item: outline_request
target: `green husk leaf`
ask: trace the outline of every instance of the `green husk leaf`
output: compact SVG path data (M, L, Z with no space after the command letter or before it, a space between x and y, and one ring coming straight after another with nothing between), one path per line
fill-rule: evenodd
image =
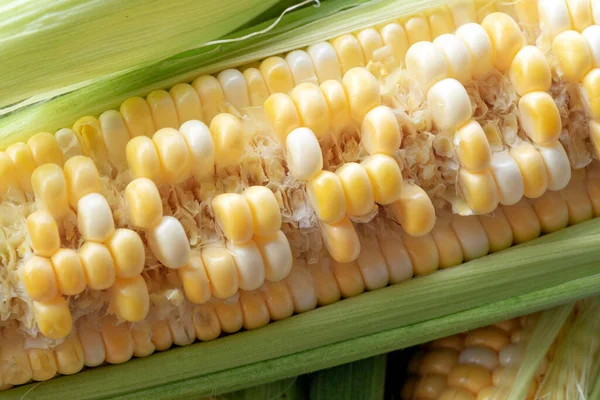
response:
M246 389L211 398L204 400L255 400L259 399L270 400L302 400L307 398L306 391L306 377L300 376L276 381L251 387Z
M239 333L213 341L174 349L119 365L90 369L73 376L61 377L34 386L26 386L1 393L0 399L17 397L27 392L30 399L61 400L67 397L94 399L112 398L135 399L174 399L225 393L251 386L334 366L424 342L515 316L558 305L600 292L600 219L595 219L549 235L526 246L520 246L400 284L371 292L274 323L260 329Z
M600 400L600 370L599 368L598 372L597 376L596 376L592 391L591 392L589 398L589 400Z
M349 363L333 368L323 370L309 376L310 400L362 400L366 399L377 400L383 400L385 392L385 384L387 357L384 354L377 356Z
M126 2L114 0L65 0L59 1L13 0L0 5L0 54L2 54L0 96L0 108L33 97L37 100L43 100L65 93L102 77L155 63L232 32L266 12L272 16L274 8L280 13L290 1L267 0L258 2L249 0L227 0L213 1L181 0L174 4L158 0L130 0Z
M53 132L64 127L69 127L79 118L86 115L98 115L106 110L116 108L128 97L148 94L151 90L168 88L177 83L190 81L202 74L217 72L227 68L235 67L336 36L398 17L411 14L447 2L446 0L419 0L415 1L401 0L325 0L318 7L308 6L286 14L275 27L262 34L240 41L226 41L268 29L276 20L271 20L226 37L225 41L179 53L165 60L147 65L137 65L134 69L89 82L86 86L46 101L18 108L4 115L0 112L0 150L17 141L25 140L31 135L41 131Z
M522 362L507 398L517 400L526 400L530 385L536 372L560 330L572 311L575 303L571 303L543 312L540 316L530 337L534 338L528 342Z

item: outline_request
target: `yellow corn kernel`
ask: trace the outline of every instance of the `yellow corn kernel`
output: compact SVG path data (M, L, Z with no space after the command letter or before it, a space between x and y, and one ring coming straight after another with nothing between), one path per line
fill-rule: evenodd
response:
M317 85L318 83L312 60L308 54L302 50L294 50L286 55L286 61L288 64L292 73L294 80L296 86L305 83L309 83Z
M221 335L221 325L215 310L211 303L207 303L200 305L195 305L192 316L192 320L194 324L197 339L203 341L207 341L215 339Z
M509 75L510 80L513 87L519 96L523 96L528 93L537 92L545 92L549 90L552 82L550 67L543 53L535 46L525 46L519 50L510 64Z
M395 228L392 234L387 234L390 232L381 233L379 237L378 237L381 250L386 262L388 269L389 280L392 285L412 278L413 274L413 266L408 252L399 233L399 228Z
M561 78L568 82L580 82L586 74L592 69L592 57L588 46L583 36L578 32L571 30L559 33L554 39L552 43L552 51L559 65L559 73Z
M108 239L115 229L112 212L110 206L104 196L98 193L90 193L81 198L78 203L77 214L77 226L84 240L89 241L103 242Z
M250 103L247 84L241 72L236 69L226 69L218 74L217 78L223 90L226 101L233 106L237 111L249 107Z
M180 83L172 87L169 92L173 100L176 109L179 122L183 124L185 122L191 120L202 120L203 118L202 106L199 95L191 85L184 83Z
M146 100L140 97L134 97L128 99L123 102L120 108L120 112L127 127L130 137L134 138L138 136L144 136L151 137L156 130L150 109Z
M180 346L186 346L192 343L195 339L195 329L192 320L187 318L178 318L173 316L169 316L167 320L173 339L173 344Z
M324 244L332 258L336 261L342 263L348 263L356 260L360 253L361 248L359 239L354 227L349 218L345 217L337 222L329 224L321 223L321 233Z
M20 203L25 201L25 195L19 186L18 177L18 173L11 160L6 153L0 151L0 196L7 200L9 199L15 202Z
M340 63L334 48L327 42L319 42L308 47L306 51L311 57L319 83L322 83L328 80L334 80L341 81L342 79Z
M468 82L471 78L472 72L471 58L469 50L463 41L454 35L447 33L435 38L433 44L443 53L447 66L447 77L455 79L462 83Z
M427 94L429 90L436 82L445 78L448 76L448 67L443 53L433 43L424 41L411 45L406 54L406 67L409 73L417 82L423 94Z
M290 96L294 103L298 112L300 119L301 125L312 130L317 137L320 138L326 135L329 129L329 112L327 108L327 103L322 93L317 85L309 83L301 83L292 90Z
M287 276L285 281L293 300L295 313L301 313L315 309L318 301L315 286L310 272L304 260L295 260L289 275Z
M30 137L27 143L36 166L41 166L45 164L52 163L62 166L63 162L63 154L59 147L55 136L49 133L43 132Z
M485 231L477 216L471 215L473 216L455 216L452 220L451 225L454 232L461 245L463 252L465 261L468 261L485 256L489 251L489 241Z
M84 117L75 122L72 128L81 140L81 144L83 149L84 154L90 157L102 167L109 160L108 156L108 152L106 148L100 123L96 118L87 116L89 117Z
M462 167L459 171L458 182L461 194L471 210L477 214L486 214L493 211L498 206L498 191L492 174L490 170L485 170L481 172L472 172Z
M119 364L130 360L133 355L134 348L134 344L128 322L118 324L115 318L111 316L107 316L102 319L101 333L103 341L105 347L106 361L111 364Z
M51 259L59 291L65 295L77 295L85 290L86 284L85 276L82 263L76 251L71 249L60 249L53 255Z
M274 235L281 227L281 214L278 202L273 192L265 186L252 186L245 190L243 194L249 206L251 212L253 224L253 231L255 235L264 236Z
M515 4L515 10L517 14L517 18L519 23L527 28L535 27L539 26L538 1L536 0L525 0L519 2Z
M491 170L497 186L499 203L506 205L512 205L519 201L524 196L524 183L519 166L513 157L512 158L508 151L503 151L499 152L494 152L492 156L492 161Z
M533 208L540 222L542 232L547 233L553 232L567 227L569 223L569 210L567 207L567 203L560 192L553 192L549 191L536 199L533 203Z
M146 98L154 123L155 129L158 130L165 128L178 128L180 124L178 118L176 108L173 100L169 93L163 90L157 90L150 93Z
M90 158L83 156L75 156L66 161L63 168L66 180L70 205L77 210L77 205L80 199L88 194L100 192L100 178L98 170L95 164Z
M45 164L35 169L32 175L32 185L38 207L49 212L54 219L61 219L67 215L69 211L69 205L67 192L67 186L65 176L61 168L55 164Z
M181 282L182 282L184 291L188 300L196 304L206 303L211 297L210 283L199 250L191 252L188 264L183 267L178 269L177 273Z
M221 299L226 299L232 296L237 292L239 283L237 268L233 257L224 245L219 244L217 245L211 245L207 246L202 249L202 259L210 284L212 295Z
M265 302L259 291L247 291L241 290L239 300L243 315L243 327L248 330L258 328L267 325L270 320L270 315Z
M493 50L491 41L484 28L480 25L473 23L468 23L461 26L456 30L455 35L464 42L469 50L470 54L472 69L472 77L477 80L484 80L489 76L493 69Z
M5 152L12 162L20 188L27 192L32 192L31 176L36 167L34 159L29 146L22 142L17 142L8 147Z
M387 286L389 279L388 271L385 259L381 251L377 238L372 236L363 235L360 237L361 245L361 251L356 261L358 266L367 290L373 290Z
M343 298L349 298L360 294L365 291L365 283L362 276L357 262L345 263L340 263L333 261L331 263L331 268L341 294Z
M265 278L272 282L278 282L285 278L289 273L292 267L293 259L290 245L287 238L283 232L280 229L277 233L271 236L264 237L256 236L255 241L263 258L265 271Z
M381 104L381 96L378 82L373 75L363 68L354 68L345 73L342 81L348 101L350 116L355 123L360 124L367 113L374 108Z
M270 124L275 133L276 138L278 139L280 143L284 143L286 138L289 133L300 126L300 117L292 99L285 94L277 93L270 96L265 102L264 107L265 113Z
M417 380L417 378L413 375L407 377L403 384L400 398L402 399L400 400L412 400L414 397L414 390Z
M61 339L65 337L70 333L72 326L72 317L66 300L62 296L58 296L50 301L33 301L32 305L34 314L35 320L40 331L43 335L50 339Z
M438 400L476 400L475 396L470 392L459 388L451 387L444 390L440 396Z
M439 7L429 12L428 19L429 24L432 38L437 38L444 34L451 34L455 29L453 19L449 9L445 7Z
M162 351L170 348L173 344L173 337L167 321L165 320L161 320L153 323L152 326L152 334L151 339L154 346L157 351Z
M308 267L312 277L315 286L315 290L317 295L318 305L321 306L334 303L340 300L341 295L340 290L331 269L332 260L329 258L325 258L318 261L314 264L309 264Z
M274 56L276 57L269 57L261 62L259 69L264 79L268 89L271 94L276 93L289 93L294 87L294 82L292 74L288 64L283 58Z
M77 321L78 327L78 336L83 349L84 366L91 367L97 366L103 363L105 359L105 349L100 332L94 326L95 324L90 321L89 317L84 316Z
M532 207L526 199L524 199L519 202L510 206L503 206L504 213L512 229L513 233L514 243L519 244L539 237L541 233L541 226L535 212Z
M403 235L402 239L411 259L414 273L416 276L429 274L437 270L439 266L439 253L435 242L430 233L417 237L409 235Z
M369 154L379 154L394 155L401 146L402 136L398 122L394 114L388 106L378 106L369 111L365 116L362 122L361 129L361 143L365 148Z
M346 163L335 172L340 180L344 189L346 201L346 207L347 213L351 216L362 216L368 214L373 211L376 206L375 204L374 195L370 180L367 171L361 164L355 163Z
M458 358L459 354L456 350L444 348L439 348L427 352L423 357L419 366L419 373L423 375L436 374L447 375L451 372L453 368L458 362Z
M51 261L47 258L36 256L32 256L26 261L21 270L21 275L26 291L33 300L44 301L52 300L58 295L58 291L56 279Z
M60 238L57 224L51 214L46 211L39 210L33 213L28 216L26 222L29 235L31 242L31 247L36 255L44 257L51 257L60 247Z
M344 74L351 69L357 67L365 67L365 61L361 47L359 42L355 36L351 34L345 34L333 39L331 43L335 50L339 60L342 72Z
M548 184L548 175L544 161L538 150L532 145L526 142L523 142L511 148L510 155L516 162L520 170L524 185L524 196L530 198L536 198L540 196L546 191Z
M464 346L463 335L453 335L449 336L435 340L429 343L429 347L432 349L452 349L457 351L461 351Z
M88 287L94 290L103 290L112 286L115 281L115 272L114 263L111 255L105 245L93 242L87 242L78 250L83 267Z
M191 154L183 135L177 130L170 128L163 128L155 133L152 139L155 146L164 175L165 182L169 184L175 184L180 183L189 177L191 172Z
M593 207L589 197L587 189L585 169L574 170L573 177L562 193L567 205L570 225L576 224L593 218Z
M256 107L263 106L269 96L269 92L263 77L259 70L255 68L247 68L243 73L245 79L248 87L248 93L251 107Z
M405 29L398 22L392 22L383 26L379 31L384 45L391 47L395 60L395 65L401 65L404 61L405 56L409 46L408 38ZM432 25L432 31L434 29Z
M199 96L202 107L203 122L209 126L214 117L222 111L223 105L225 99L223 91L218 81L215 77L209 75L205 75L194 80L192 84L193 88L195 89Z
M476 16L475 5L473 0L458 0L449 5L448 6L452 16L454 24L457 28L465 24L475 22L477 21Z
M238 300L233 303L225 302L214 302L214 307L221 325L223 332L230 333L234 333L238 331L242 328L243 324L243 314Z
M589 129L589 135L594 149L597 155L600 155L600 122L590 120L588 125Z
M321 171L318 175L307 183L307 193L312 207L315 211L320 221L327 223L334 223L342 219L346 214L346 200L344 190L342 184L338 175L329 171Z
M396 219L409 236L419 236L424 235L431 231L435 223L435 210L430 198L425 191L418 186L404 181L400 199L393 203L390 208Z
M150 323L146 321L142 321L133 325L131 331L132 338L134 343L134 356L139 357L145 357L151 355L156 349L154 345L151 340L152 334L151 327Z
M132 278L140 274L143 270L145 263L145 252L144 245L138 233L129 229L120 228L115 230L105 243L114 261L116 276L120 278Z
M585 102L585 105L588 116L593 119L600 119L600 68L595 68L585 75L581 84L581 90L582 96Z
M435 399L439 398L445 389L447 384L445 376L437 374L423 375L416 383L414 390L414 398L418 398Z
M511 343L504 347L499 353L499 362L502 367L507 368L518 368L522 360L524 350L522 346L518 344Z
M155 184L152 180L145 178L137 178L130 182L126 188L126 195L131 221L134 226L144 229L150 229L159 224L162 219L163 214L162 205L162 200L159 192Z
M367 28L357 32L356 37L357 38L363 53L365 61L367 64L374 59L374 55L377 51L383 47L383 42L379 32L372 28Z
M370 181L373 192L374 199L376 203L384 205L392 204L400 198L402 193L403 183L402 172L396 160L389 156L381 154L375 154L364 159L361 163L367 174Z
M76 333L77 332L72 332L64 341L54 348L58 374L67 375L71 375L80 371L84 365L84 357L82 345Z
M484 230L489 242L489 252L492 253L500 251L509 248L513 242L513 234L509 223L501 208L497 208L493 213L486 215L480 215L479 220Z
M473 171L485 171L491 166L492 156L491 148L486 135L480 124L476 120L471 120L466 124L459 128L456 132L453 139L455 147L456 154L461 165L467 169Z
M556 191L565 188L571 178L571 169L569 160L565 150L559 141L555 141L553 144L545 146L541 145L536 146L536 147L543 159L545 164L548 177L548 190Z
M462 264L464 260L462 247L448 219L442 219L438 218L431 232L431 235L435 242L439 255L439 268L447 268Z
M144 177L152 180L157 183L162 183L163 177L163 169L161 165L159 156L155 145L149 137L143 136L138 136L130 140L126 147L126 156L128 164L133 176L136 178Z
M253 223L252 212L248 202L244 196L233 193L225 193L216 196L211 203L217 224L227 239L231 240L235 243L243 243L251 239L253 234Z
M329 112L330 123L330 127L334 135L339 134L347 126L351 123L349 109L348 100L343 86L339 81L329 80L322 83L320 86L321 91L327 103Z
M496 12L485 17L481 24L485 30L489 37L492 45L493 53L493 58L492 60L494 67L500 71L506 71L510 66L516 54L524 45L525 39L518 24L508 15L504 13Z
M498 7L496 3L488 0L474 0L475 10L477 18L477 21L481 22L486 16L494 12L498 11ZM537 17L537 3L535 3L534 6L536 8L535 13ZM519 17L518 22L521 23L523 22ZM524 0L524 2L531 2L531 0ZM515 8L519 7L515 4Z
M210 125L210 131L212 135L215 151L215 159L218 167L224 168L237 164L244 153L245 142L242 124L238 118L230 114L223 113L214 117Z
M594 214L594 216L600 216L600 166L598 162L594 162L588 167L587 176L587 183L588 195L592 203Z
M111 307L122 320L133 322L137 322L143 320L149 312L149 297L147 285L141 275L131 278L117 278L114 284L111 288Z
M519 121L523 129L530 139L537 144L547 145L552 143L557 140L560 135L562 128L561 118L557 107L551 95L545 92L531 92L523 96L519 101Z
M57 372L57 367L55 358L52 350L41 348L33 348L29 347L26 351L32 374L32 379L35 381L44 381L53 378ZM28 348L28 343L26 342L24 347Z
M448 381L449 385L465 389L473 393L477 393L482 389L492 384L491 375L489 371L482 367L474 365L456 365L448 376Z
M569 11L569 15L571 19L572 23L574 29L580 32L582 31L587 27L593 24L593 20L591 4L591 0L566 0L567 7Z
M240 289L248 291L258 289L264 283L266 272L266 260L264 260L260 249L255 240L250 240L242 244L234 244L230 242L227 243L227 248L233 257L237 270ZM274 273L271 269L269 274L273 275ZM269 263L269 268L273 267ZM274 267L280 267L276 265Z
M169 216L164 216L158 225L155 226L147 232L147 238L149 246L156 258L167 268L176 269L184 266L188 262L190 251L189 241L185 231L180 221L173 217Z
M260 289L270 314L271 320L276 321L290 317L294 311L294 306L292 296L287 286L284 281L276 282L265 281L264 286Z
M421 15L417 15L407 19L403 24L405 30L407 35L408 41L411 45L423 41L431 41L432 39L430 28L426 17Z

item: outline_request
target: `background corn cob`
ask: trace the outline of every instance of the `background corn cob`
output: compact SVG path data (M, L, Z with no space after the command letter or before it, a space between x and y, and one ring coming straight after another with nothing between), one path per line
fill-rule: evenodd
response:
M367 59L367 68L351 68L342 76L330 76L332 61L344 58L325 42L291 56L264 60L254 77L265 82L267 93L290 91L290 95L272 93L265 104L266 122L244 111L254 93L245 104L243 89L249 78L231 69L213 77L201 77L190 85L125 102L120 110L78 120L71 130L61 130L55 135L39 134L6 150L5 165L7 210L20 210L9 215L6 227L25 235L22 218L34 208L24 184L29 181L41 211L28 215L27 228L35 257L29 258L23 269L24 299L33 300L34 326L31 313L17 314L31 334L39 330L50 339L64 338L71 329L72 315L58 291L69 296L89 287L70 307L90 319L110 300L110 310L123 320L136 323L150 314L146 324L136 324L125 343L109 343L116 331L127 336L128 324L115 327L109 317L101 321L100 336L90 322L90 366L106 361L116 363L176 344L187 345L197 338L207 340L244 327L248 329L346 297L444 267L455 265L539 236L541 231L552 231L593 217L595 209L595 166L591 163L588 176L579 170L564 191L564 198L544 193L550 180L558 190L568 183L571 171L559 143L547 159L530 144L523 154L508 156L523 182L523 194L536 199L533 204L517 195L491 217L451 217L449 207L463 213L493 211L499 201L491 172L467 170L471 164L457 156L465 172L458 175L461 198L453 195L452 153L442 163L432 156L435 150L444 157L443 136L464 124L443 110L428 109L424 102L411 109L411 96L418 97L431 86L431 105L446 101L445 87L470 98L458 81L441 80L444 68L431 62L432 74L421 76L420 59L407 53L407 69L394 78L385 63L396 60L394 44L383 48L383 61ZM139 278L141 263L119 264L116 234L126 235L133 244L142 242L132 227L145 232L151 255L146 254L144 279ZM364 58L376 37L404 29L409 40L412 26L423 26L426 18L419 16L380 29L362 31L355 36ZM328 93L348 95L346 125L361 124L360 138L352 130L335 132L336 118L321 118L331 106L323 98ZM356 222L371 221L378 210L375 204L387 205L404 232L379 217L356 231L342 209ZM390 75L398 87L410 90L404 104L377 105L387 100ZM342 196L319 199L317 178L330 179ZM183 299L181 287L191 302L204 303L212 297L221 298L198 308L200 328L189 318L191 304ZM79 248L79 256L55 253L61 241ZM221 104L230 113L204 117L205 107ZM315 77L293 66L300 61L314 63ZM285 143L285 152L261 133L264 128ZM63 270L71 280L68 291L52 279L53 271L59 282ZM29 380L25 363L9 383ZM194 106L199 120L179 126L181 114L193 115ZM469 34L488 35L479 25L467 25ZM144 259L143 246L137 245L136 257L123 257L125 261ZM538 160L531 170L518 164L521 158ZM292 266L292 258L302 255L308 266ZM333 260L319 254L321 237ZM586 137L573 134L566 140L588 144ZM446 169L448 177L430 177L431 171ZM256 290L266 280L261 293L242 292L232 299L239 289ZM6 340L12 340L14 325L4 327ZM537 133L534 123L533 133L524 127L520 141ZM491 195L469 198L469 193L485 190ZM303 199L302 181L308 181L309 195ZM434 45L429 46L433 59L442 53ZM320 88L305 82L293 86L305 78L322 84ZM189 245L203 247L201 252L189 254ZM488 24L503 25L495 13ZM224 237L229 240L228 248L214 241ZM413 87L406 77L415 77L420 87ZM325 217L328 206L339 215ZM10 246L20 247L18 233ZM391 110L408 110L400 118ZM223 192L239 192L251 185L243 194L217 194ZM383 237L397 230L396 240ZM306 73L302 79L292 74L296 70ZM442 217L434 230L435 212ZM325 136L316 141L332 128L334 139ZM436 148L431 129L441 141ZM472 122L473 130L482 129L480 122ZM12 258L13 267L20 266L20 258ZM282 219L287 237L278 230ZM267 181L271 191L258 189ZM414 119L424 119L425 126L418 126ZM200 165L213 157L216 164ZM77 210L76 222L68 203ZM34 171L19 168L26 165L38 168ZM114 231L114 223L127 228ZM156 268L161 264L177 272ZM126 134L134 137L124 146ZM292 179L284 176L286 164ZM529 176L530 170L544 173ZM403 139L403 150L396 154ZM109 293L94 292L111 288Z

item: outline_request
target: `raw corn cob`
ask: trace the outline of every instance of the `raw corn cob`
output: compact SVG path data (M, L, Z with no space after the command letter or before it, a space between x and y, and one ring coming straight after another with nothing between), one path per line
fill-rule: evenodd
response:
M1 381L8 386L75 372L104 363L119 363L162 350L249 329L371 290L462 263L598 216L599 169L593 128L593 97L578 96L579 83L562 77L570 66L558 46L544 47L545 42L556 38L553 4L540 3L541 45L534 46L539 30L530 24L532 7L502 10L509 14L463 2L318 43L238 70L228 70L125 101L120 108L77 120L71 128L33 135L26 143L14 143L2 153L2 224L4 236L2 282L7 294L2 310ZM579 69L590 75L599 66L590 49L590 62ZM591 50L600 45L593 30L583 36Z
M402 388L402 399L529 399L547 399L590 398L599 367L598 342L594 333L597 329L598 319L598 298L592 298L577 303L554 331L535 331L550 336L551 345L540 353L535 344L534 329L539 319L539 313L502 322L460 334L436 340L421 347L420 351L414 354L408 366L409 376ZM536 366L532 377L522 375L528 362L535 362ZM516 389L517 384L525 388L520 391ZM533 353L537 353L535 357L525 358Z

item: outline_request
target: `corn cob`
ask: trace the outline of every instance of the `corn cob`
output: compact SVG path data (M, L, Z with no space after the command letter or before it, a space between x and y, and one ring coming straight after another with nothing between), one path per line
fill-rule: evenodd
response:
M473 4L463 3L316 44L241 70L228 70L162 91L125 101L119 110L77 120L71 129L34 135L27 142L10 145L2 155L4 227L10 234L5 272L7 284L28 307L2 330L5 342L41 337L42 347L54 347L47 339L65 339L78 362L56 371L64 374L104 362L118 363L159 350L253 328L354 295L475 259L598 215L598 163L590 161L595 150L592 105L584 115L565 98L570 82L561 77L570 65L552 67L557 58L564 64L559 45L548 52L528 45L516 22L505 14L477 12ZM5 383L13 385L56 373L33 371L23 362ZM557 39L544 28L553 23L541 12L542 39ZM431 19L444 18L449 29L433 33ZM585 127L589 118L590 132L568 128L560 144L561 126ZM600 44L591 31L585 44L595 49ZM465 59L477 63L478 69L461 68ZM24 349L16 357L12 351L2 359L23 359ZM578 69L595 71L596 60ZM22 274L18 284L12 284L12 273ZM550 75L556 68L558 78L551 82Z
M447 337L430 342L413 355L408 366L409 377L402 387L401 399L472 399L485 400L513 398L539 399L588 398L593 386L593 380L598 370L598 344L592 332L597 328L598 302L596 298L578 302L573 309L569 306L567 317L557 326L556 335L551 331L536 331L550 336L552 344L537 360L537 366L532 378L520 376L527 361L525 356L534 352L529 344L535 344L534 328L538 324L539 313L504 321L464 333ZM514 392L517 381L524 381L526 390L518 395Z

